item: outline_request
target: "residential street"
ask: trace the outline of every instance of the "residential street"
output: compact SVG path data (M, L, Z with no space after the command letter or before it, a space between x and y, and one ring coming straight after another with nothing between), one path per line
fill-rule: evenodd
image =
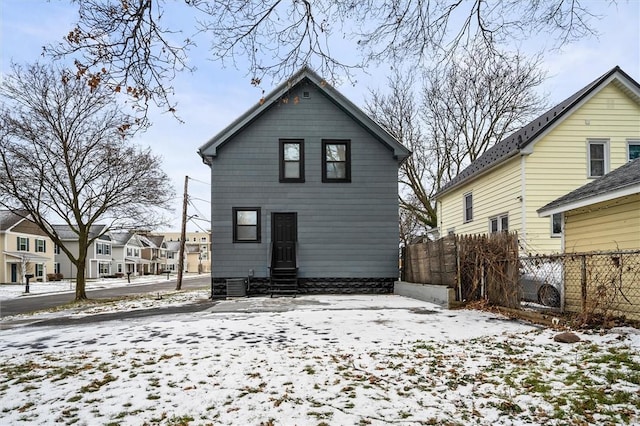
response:
M29 296L23 296L12 299L4 300L0 300L0 318L46 309L52 308L72 302L74 298L74 294L71 290L67 292L62 292ZM175 276L168 280L159 276L158 281L145 284L126 285L126 283L121 286L101 288L87 290L88 297L92 299L101 299L110 298L128 295L169 291L175 289L176 283ZM210 278L209 273L195 276L185 277L182 287L184 289L205 289L210 287Z

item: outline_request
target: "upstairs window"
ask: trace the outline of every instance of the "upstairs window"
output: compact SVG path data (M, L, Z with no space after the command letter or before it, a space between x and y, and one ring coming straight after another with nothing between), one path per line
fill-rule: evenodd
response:
M46 253L46 241L41 239L36 239L35 242L35 251L38 252L42 253Z
M238 243L244 243L261 242L261 231L260 220L261 212L260 208L233 208L233 242Z
M464 195L464 204L463 209L464 213L464 222L471 222L473 219L473 198L472 193L469 193Z
M29 239L26 237L17 237L17 250L20 251L29 251Z
M96 253L99 254L103 255L107 255L111 254L111 248L110 244L97 242L99 243L96 243Z
M60 254L60 247L56 244L54 244L54 254Z
M631 161L635 159L640 158L640 140L631 140L627 142L628 160L629 161Z
M592 178L602 176L608 172L607 168L608 158L607 146L608 144L606 140L590 140L588 143L588 177Z
M489 225L491 233L495 233L503 231L508 231L509 228L508 223L508 214L504 214L502 215L496 216L489 219Z
M280 162L280 182L305 182L304 169L304 142L301 140L280 140L280 148L279 152Z
M346 140L322 140L323 149L322 166L322 181L326 183L337 182L351 182L351 168L350 141Z

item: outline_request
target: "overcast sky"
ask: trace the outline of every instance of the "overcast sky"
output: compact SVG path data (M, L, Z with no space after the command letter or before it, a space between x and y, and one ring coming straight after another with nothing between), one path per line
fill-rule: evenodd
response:
M209 170L197 154L197 149L209 139L259 100L262 92L250 85L250 78L244 70L226 68L208 59L205 45L190 53L191 64L197 67L197 72L180 74L174 83L177 93L178 113L185 123L180 123L170 115L154 111L150 114L154 126L135 140L141 144L151 146L154 151L162 156L165 169L173 181L177 195L173 219L174 229L179 229L182 192L185 174L191 177L189 192L193 202L188 214L209 217ZM597 3L597 12L606 16L594 25L600 34L598 38L585 39L564 47L563 51L548 53L544 59L544 69L549 77L542 89L552 105L559 102L617 64L635 79L640 79L640 0L618 0L618 5L606 6L608 2L597 0L584 0L583 3ZM78 9L67 1L21 0L0 0L1 27L0 31L1 71L6 73L12 60L19 63L42 60L42 46L50 42L57 42L70 30ZM338 86L340 91L358 105L362 107L370 89L383 89L385 85L386 66L356 74L357 83ZM516 47L524 49L536 49L548 42L542 35ZM208 222L192 220L187 230L200 230L209 228ZM263 82L263 87L268 93L278 82ZM178 22L184 18L174 13L170 20ZM185 19L187 27L194 25Z

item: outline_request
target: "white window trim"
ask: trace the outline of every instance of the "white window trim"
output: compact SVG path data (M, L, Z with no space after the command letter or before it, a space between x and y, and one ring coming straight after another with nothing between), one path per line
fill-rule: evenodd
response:
M603 151L604 155L604 166L603 175L606 175L609 171L609 139L587 139L587 178L598 178L602 176L592 176L591 169L590 146L593 144L599 144L604 145Z
M496 233L497 232L508 231L508 227L506 230L502 229L502 219L505 218L509 221L509 217L508 213L504 213L500 214L489 217L489 221L488 226L489 233L494 233L491 228L491 223L493 220L497 220L497 224L498 224Z
M640 146L640 139L627 139L626 155L626 159L627 161L631 161L630 154L630 146L632 145L636 145Z
M470 192L463 194L463 223L469 223L473 221L473 192ZM468 220L467 215L467 202L466 204L467 197L471 197L471 216Z

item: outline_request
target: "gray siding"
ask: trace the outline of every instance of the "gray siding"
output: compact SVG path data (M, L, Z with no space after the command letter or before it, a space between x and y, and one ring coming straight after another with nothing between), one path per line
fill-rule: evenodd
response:
M253 268L256 277L268 277L270 264L271 216L272 212L296 212L298 229L298 264L300 278L351 278L396 277L398 270L398 240L397 163L392 152L311 85L291 91L288 102L273 106L230 141L219 147L211 166L213 246L213 278L244 277ZM322 183L322 139L349 139L351 143L351 183ZM304 139L305 183L279 183L279 142L281 138ZM261 207L261 243L232 243L232 207ZM310 92L310 99L302 98L302 90ZM297 95L299 102L293 102Z

